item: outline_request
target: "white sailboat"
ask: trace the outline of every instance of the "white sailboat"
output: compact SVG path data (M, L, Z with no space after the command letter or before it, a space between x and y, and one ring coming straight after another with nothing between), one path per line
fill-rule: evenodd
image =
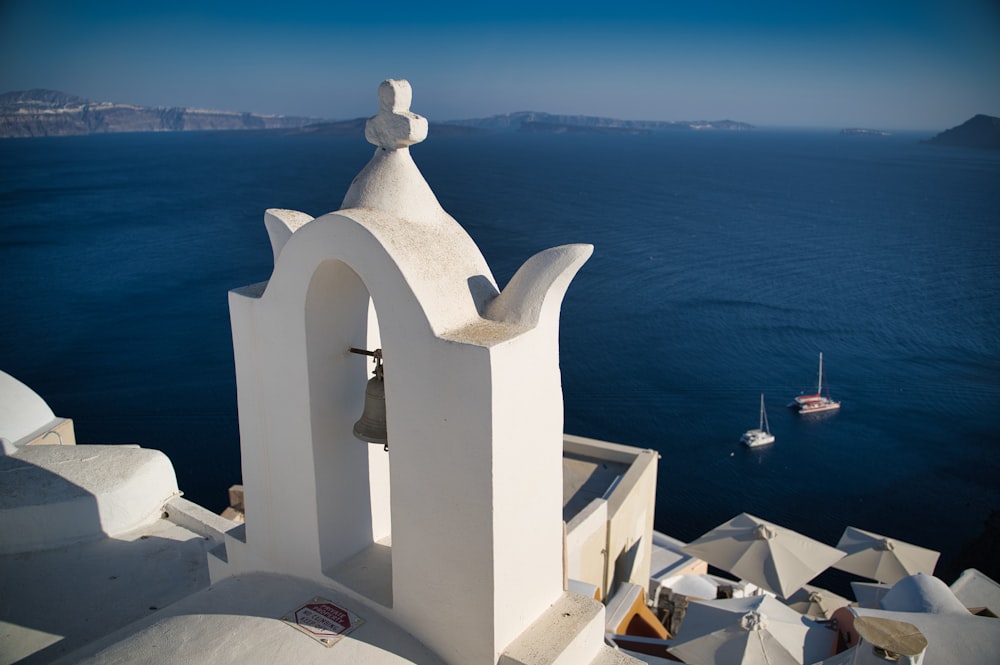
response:
M830 411L840 409L841 403L831 399L828 393L825 397L822 393L823 385L823 355L820 351L819 358L819 370L817 392L813 394L796 396L790 406L797 408L799 414L806 414Z
M770 444L775 441L775 436L770 432L764 402L764 396L762 392L760 404L760 423L757 429L747 430L741 437L740 441L745 445L749 447L756 447Z

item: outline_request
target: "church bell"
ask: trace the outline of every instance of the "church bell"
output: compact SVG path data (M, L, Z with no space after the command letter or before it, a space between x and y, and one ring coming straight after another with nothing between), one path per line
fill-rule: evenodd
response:
M385 400L384 377L381 349L371 352L360 352L374 357L376 363L372 378L367 382L363 412L358 421L354 424L353 431L354 436L363 441L379 444L384 444L384 449L388 452Z

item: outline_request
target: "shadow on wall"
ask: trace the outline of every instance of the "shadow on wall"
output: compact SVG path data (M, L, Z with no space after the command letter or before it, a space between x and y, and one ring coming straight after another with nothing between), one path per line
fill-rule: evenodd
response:
M0 456L0 517L0 553L5 554L34 551L107 536L102 527L97 501L91 492L59 475L24 458L49 446L24 448L13 455Z
M642 537L629 547L621 551L615 559L614 570L614 579L619 580L630 580L635 566L636 560L640 551L642 543Z

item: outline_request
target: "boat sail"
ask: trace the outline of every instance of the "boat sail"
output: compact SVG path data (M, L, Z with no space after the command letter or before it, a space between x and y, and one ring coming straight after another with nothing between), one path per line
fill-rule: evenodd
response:
M799 414L806 414L830 411L839 409L842 403L832 400L829 396L829 390L826 396L822 395L823 386L823 355L820 351L819 358L819 370L817 390L815 394L803 395L796 396L789 406L797 408Z
M757 429L747 430L741 437L740 441L745 445L749 447L756 447L770 444L775 441L775 436L770 432L764 402L764 396L762 392L760 404L760 423Z

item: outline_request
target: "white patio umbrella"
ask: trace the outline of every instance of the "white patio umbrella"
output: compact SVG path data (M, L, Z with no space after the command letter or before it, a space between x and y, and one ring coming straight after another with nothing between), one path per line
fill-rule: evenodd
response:
M825 589L806 584L786 599L786 605L808 617L821 620L830 619L835 611L840 608L849 605L851 601L839 595Z
M931 576L940 554L935 551L848 526L837 544L837 548L848 554L832 567L890 585L919 571Z
M691 602L679 630L676 643L668 649L670 654L688 663L699 665L799 665L816 662L830 653L836 633L804 617L769 595L742 598Z
M844 556L843 552L803 535L746 513L742 513L682 548L685 552L786 598L832 564Z

